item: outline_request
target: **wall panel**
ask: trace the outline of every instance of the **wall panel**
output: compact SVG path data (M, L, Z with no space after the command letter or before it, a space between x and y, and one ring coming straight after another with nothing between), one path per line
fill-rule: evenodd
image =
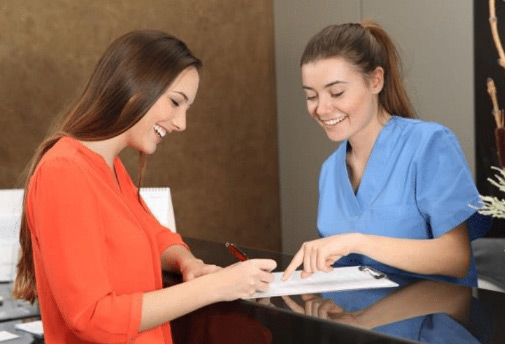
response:
M155 0L136 1L14 0L1 0L0 5L0 154L3 158L0 168L0 188L17 188L20 175L39 142L43 139L53 119L65 109L81 91L94 65L106 46L117 36L133 29L150 28L167 31L185 40L196 55L204 61L199 94L189 113L187 132L172 134L148 160L144 186L169 186L172 190L178 231L184 235L219 241L232 240L243 245L268 249L280 249L279 183L278 178L272 0L187 0L183 1ZM137 163L135 152L126 152L122 156L129 170L134 171Z

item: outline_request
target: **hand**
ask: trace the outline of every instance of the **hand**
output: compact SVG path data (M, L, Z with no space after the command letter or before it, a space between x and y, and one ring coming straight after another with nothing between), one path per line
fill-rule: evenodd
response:
M275 261L270 259L251 259L246 261L237 263L227 267L216 273L215 275L219 284L217 291L220 295L219 299L223 301L229 301L241 298L249 297L258 291L264 291L268 290L270 282L274 281L274 277L271 272L277 265Z
M183 277L183 281L188 281L201 276L212 273L216 272L222 269L222 268L215 265L209 264L205 264L201 259L193 258L187 258L181 263L180 267L180 271Z
M359 234L355 233L336 235L303 243L301 247L292 260L286 269L281 280L287 280L296 269L303 263L303 270L300 277L305 278L318 271L323 271L328 272L332 270L332 266L337 260L353 251L359 241Z
M334 321L351 325L360 326L356 317L354 314L346 311L330 299L324 299L318 296L309 294L301 295L301 297L304 302L304 306L303 307L298 304L288 296L282 296L282 298L288 307L293 311L297 313Z

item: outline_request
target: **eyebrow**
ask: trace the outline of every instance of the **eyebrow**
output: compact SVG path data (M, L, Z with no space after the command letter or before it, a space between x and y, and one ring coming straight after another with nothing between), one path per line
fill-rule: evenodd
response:
M325 85L324 84L324 88L327 88L337 84L347 84L347 82L338 80L329 83ZM303 85L302 88L305 89L310 90L314 90L314 89L308 86Z
M178 91L172 91L172 92L182 95L184 99L185 99L188 103L189 99L185 93Z

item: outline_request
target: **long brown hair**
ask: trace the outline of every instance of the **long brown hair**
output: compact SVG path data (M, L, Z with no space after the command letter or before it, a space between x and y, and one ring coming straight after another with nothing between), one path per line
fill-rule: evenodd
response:
M413 118L417 117L408 97L402 80L401 63L398 52L391 38L381 26L371 20L364 20L360 24L352 23L328 26L311 38L306 46L301 58L301 65L323 59L335 57L341 57L358 68L358 70L366 76L373 72L378 67L382 67L385 75L383 88L379 94L379 105L389 113L403 117Z
M12 296L34 302L37 296L31 237L26 218L26 199L28 183L42 157L61 137L66 136L85 141L97 141L114 137L126 131L139 121L182 71L190 67L200 68L202 63L196 58L182 41L161 31L149 30L128 32L115 40L106 50L98 62L92 75L81 96L65 115L62 122L56 127L55 133L44 140L37 150L29 165L25 185L25 197L20 232L21 255L17 267L17 273ZM139 151L139 177L138 182L140 186L145 158L144 154Z

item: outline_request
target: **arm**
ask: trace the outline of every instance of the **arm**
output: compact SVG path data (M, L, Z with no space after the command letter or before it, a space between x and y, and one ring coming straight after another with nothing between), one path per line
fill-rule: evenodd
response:
M370 257L385 264L404 270L422 274L432 274L450 276L459 278L463 277L468 273L471 257L471 248L468 236L466 224L462 223L450 231L437 238L424 240L392 238L378 236L362 235L362 238L355 241L357 245L353 251Z
M220 301L229 301L243 297L247 297L258 291L266 291L270 282L273 281L273 275L269 272L276 267L275 261L267 259L253 259L232 265L215 273L211 273L171 287L143 294L142 303L142 313L139 331L148 330L199 308Z
M346 311L331 299L323 299L316 295L300 295L304 303L303 307L287 296L283 296L283 300L290 309L298 313L350 324L365 328L373 328L428 314L444 313L462 324L467 324L469 320L471 299L471 288L449 283L443 283L426 280L422 280L401 288L372 304L367 308L351 312Z
M353 253L362 254L388 265L404 270L421 274L434 274L458 277L464 277L467 273L470 265L471 249L467 232L466 224L462 223L455 228L439 237L432 239L405 239L355 233L336 235L304 243L284 272L282 279L286 280L297 267L303 264L303 270L302 277L306 277L317 271L330 271L333 263L343 256Z
M364 327L369 328L373 328L387 324L423 315L439 313L445 313L457 321L462 324L467 324L469 320L471 297L471 288L454 284L423 280L407 286L398 290L385 298L380 300L369 307L357 312L356 317L359 323Z

